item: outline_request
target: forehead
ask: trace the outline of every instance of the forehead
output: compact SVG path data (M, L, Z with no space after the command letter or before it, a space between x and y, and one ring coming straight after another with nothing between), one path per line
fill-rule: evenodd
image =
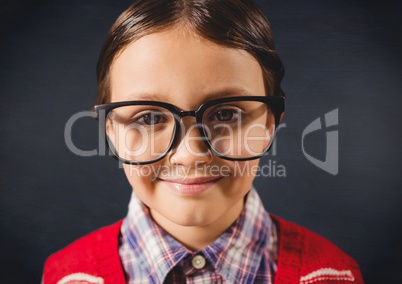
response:
M208 99L213 99L216 94L224 94L233 95L233 90L243 90L242 95L246 93L253 95L265 95L262 70L256 59L246 51L222 46L205 39L189 31L175 28L164 31L147 35L131 43L117 56L112 64L110 74L110 81L111 101L118 101L147 99L158 100L177 104L178 102L184 105L198 104Z

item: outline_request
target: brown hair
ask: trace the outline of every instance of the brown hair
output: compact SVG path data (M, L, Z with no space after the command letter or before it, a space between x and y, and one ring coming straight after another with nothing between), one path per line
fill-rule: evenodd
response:
M118 18L106 35L99 57L97 67L98 97L95 104L107 103L110 96L109 72L114 59L127 45L143 36L169 28L179 23L183 23L200 36L222 46L244 50L253 55L262 67L266 92L268 96L284 95L280 85L284 74L284 69L281 61L275 50L272 32L268 21L257 5L253 0L137 0L124 12Z

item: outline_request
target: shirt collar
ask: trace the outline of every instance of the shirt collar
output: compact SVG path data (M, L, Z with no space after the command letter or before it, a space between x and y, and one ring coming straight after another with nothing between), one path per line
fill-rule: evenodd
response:
M244 209L239 217L233 225L212 244L202 251L211 264L229 283L252 283L260 265L264 252L269 249L268 244L269 231L272 226L272 222L269 216L266 212L256 190L252 188L247 197Z
M153 283L162 283L169 271L179 262L191 252L173 238L167 232L154 222L150 215L148 208L140 201L133 192L130 202L128 214L122 225L122 242L127 242L134 255L137 264L141 267L141 271L147 275L144 279L148 279Z
M269 242L268 238L272 223L271 219L264 209L263 205L255 189L253 187L248 194L242 213L232 226L227 230L213 243L199 252L192 252L183 246L152 220L147 207L133 194L130 202L128 215L124 221L122 228L122 242L127 242L133 252L138 264L149 279L162 284L170 270L190 255L203 254L213 268L229 283L250 283L256 275L264 253L268 248Z

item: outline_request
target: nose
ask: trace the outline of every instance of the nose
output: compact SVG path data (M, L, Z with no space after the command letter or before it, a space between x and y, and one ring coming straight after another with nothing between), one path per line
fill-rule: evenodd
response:
M212 159L212 155L209 149L206 144L205 139L200 133L198 126L196 122L195 117L182 117L181 123L180 132L171 151L169 155L169 159L172 164L187 166L193 167L198 165L211 163Z

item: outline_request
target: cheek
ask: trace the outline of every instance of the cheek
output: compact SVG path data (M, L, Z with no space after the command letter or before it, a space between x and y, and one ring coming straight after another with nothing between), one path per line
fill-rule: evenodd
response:
M143 191L147 188L149 192L151 188L152 190L152 185L156 170L155 170L153 166L146 165L142 166L136 166L124 164L124 168L125 174L130 184L134 190L135 191Z
M135 194L143 203L149 207L154 207L154 203L156 199L157 192L154 185L155 170L154 169L155 165L134 166L125 164L124 169L126 176Z
M250 189L251 186L256 174L258 170L260 158L255 160L239 162L237 161L226 161L224 166L230 168L231 174L230 180L233 187L238 188L243 188L246 190Z

